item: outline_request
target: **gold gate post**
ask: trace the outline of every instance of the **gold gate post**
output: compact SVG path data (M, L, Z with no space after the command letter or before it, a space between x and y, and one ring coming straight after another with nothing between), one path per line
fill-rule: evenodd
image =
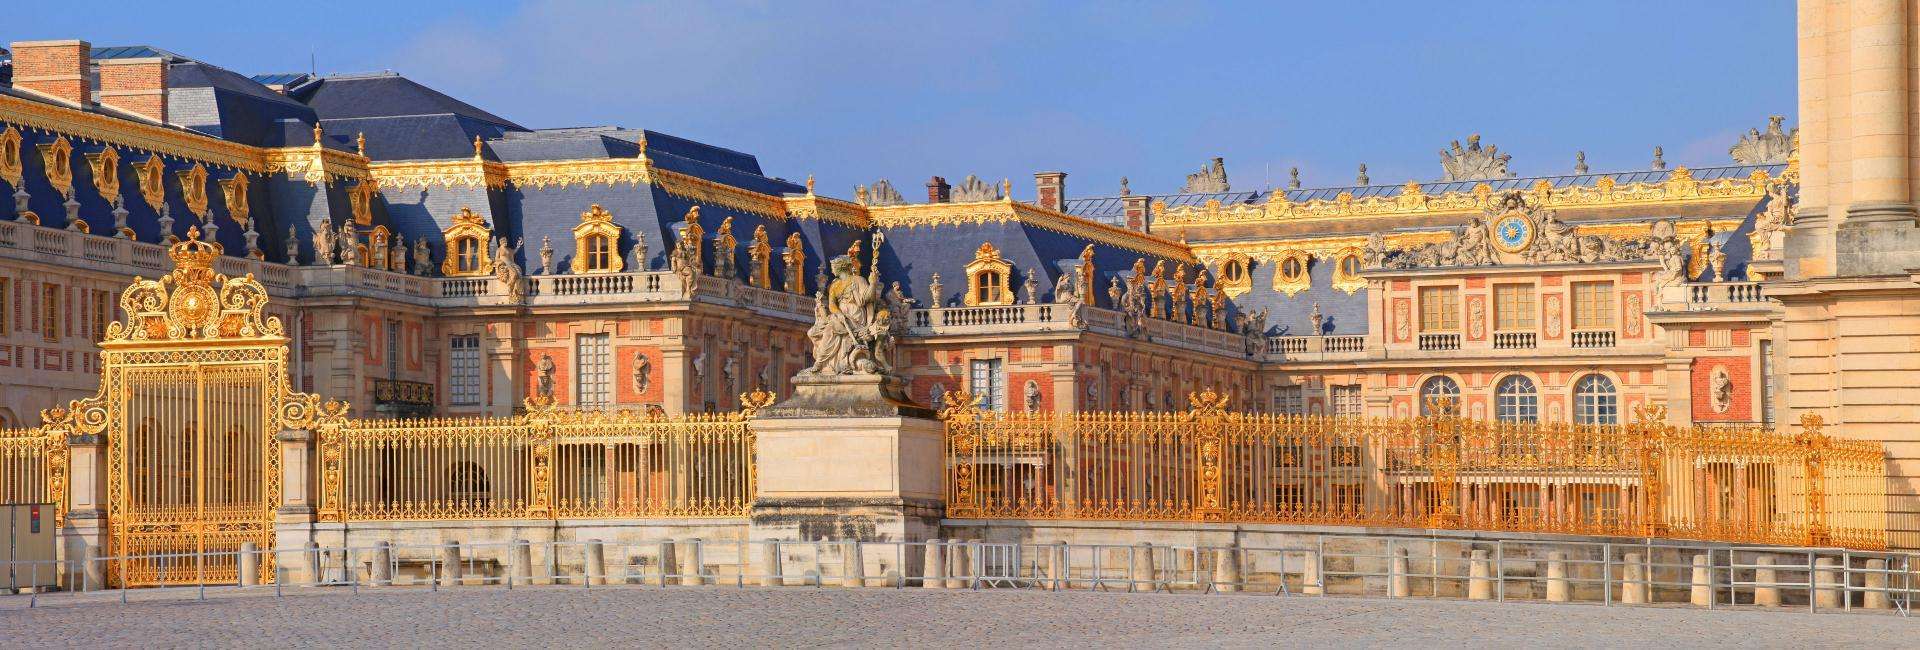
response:
M946 505L948 516L960 518L981 516L977 493L977 478L975 472L975 450L979 438L980 398L961 391L945 393L938 416L944 422L947 441L946 470L949 474L950 491Z
M1824 457L1829 441L1823 430L1824 424L1822 416L1810 412L1802 415L1800 422L1803 431L1794 438L1802 448L1806 485L1807 529L1804 543L1808 546L1825 546L1830 544L1824 482Z
M1670 426L1666 421L1665 405L1643 404L1636 408L1636 419L1629 431L1638 445L1641 485L1641 534L1650 537L1664 536L1668 530L1664 507L1666 485L1663 480Z
M1195 424L1195 455L1198 466L1196 491L1197 499L1194 515L1198 521L1216 522L1224 520L1223 477L1221 465L1223 430L1226 418L1225 408L1230 397L1208 389L1198 393L1189 393L1190 406L1187 419Z
M1458 493L1458 474L1460 454L1460 422L1458 403L1454 397L1434 397L1429 400L1428 417L1420 418L1422 423L1430 426L1434 446L1429 461L1433 479L1436 502L1434 510L1429 513L1428 528L1455 529L1460 527L1460 515Z
M554 418L553 397L534 396L525 399L526 417L532 445L530 475L531 494L527 514L531 518L551 518L553 514L553 503L552 460L554 441Z

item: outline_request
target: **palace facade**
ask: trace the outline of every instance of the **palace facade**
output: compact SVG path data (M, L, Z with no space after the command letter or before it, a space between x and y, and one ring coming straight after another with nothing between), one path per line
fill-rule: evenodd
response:
M1216 390L1239 412L1412 417L1439 403L1473 419L1513 423L1624 424L1640 406L1663 406L1670 424L1773 427L1788 420L1781 344L1794 331L1768 287L1794 272L1785 239L1802 186L1797 137L1778 117L1729 146L1728 159L1668 164L1657 149L1645 169L1590 171L1582 160L1562 175L1517 177L1506 155L1472 137L1445 150L1433 178L1374 184L1363 169L1350 187L1235 190L1220 159L1188 177L1179 194L1069 195L1065 172L1035 172L1029 201L1006 180L932 178L905 190L882 178L840 199L765 172L753 155L656 131L621 127L531 129L397 75L242 74L162 49L68 41L13 42L0 69L0 190L13 199L0 227L0 427L37 426L41 410L96 393L100 337L132 307L118 303L121 287L168 272L167 248L195 230L224 249L216 270L261 281L291 339L293 389L348 401L355 417L511 415L536 396L568 411L655 410L669 414L734 411L747 391L788 395L791 376L813 364L808 335L830 258L869 259L890 295L913 307L900 317L897 367L913 401L937 405L946 392L967 391L991 411L1181 411L1190 392Z

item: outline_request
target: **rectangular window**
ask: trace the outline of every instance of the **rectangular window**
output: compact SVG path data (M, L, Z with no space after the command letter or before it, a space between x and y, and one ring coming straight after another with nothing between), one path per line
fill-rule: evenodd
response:
M400 355L402 354L401 325L398 321L388 321L386 329L386 364L389 379L397 379L398 372L400 367Z
M1760 368L1759 379L1761 383L1760 392L1762 399L1762 422L1770 429L1775 421L1775 390L1776 383L1773 376L1775 366L1773 357L1774 349L1772 340L1760 340L1758 346L1759 361Z
M1530 330L1535 327L1535 292L1532 285L1522 284L1503 284L1494 286L1494 301L1496 314L1495 329L1503 331Z
M1298 385L1276 387L1273 396L1273 412L1280 415L1299 416L1305 414L1305 406L1303 396L1303 387Z
M10 333L12 326L13 301L12 282L11 278L0 277L0 336L5 336Z
M576 405L583 408L605 406L611 403L611 361L609 347L610 334L579 335L576 339L575 364Z
M110 292L106 291L94 291L95 314L92 334L95 341L104 340L107 323L114 319L113 308L110 297Z
M1360 385L1356 384L1347 384L1345 385L1333 385L1329 389L1333 415L1340 417L1360 417L1363 412Z
M43 284L42 301L42 331L44 340L50 342L58 342L60 333L60 317L61 289L58 285L48 284Z
M982 359L970 361L969 391L980 400L980 407L984 410L1005 410L1005 379L1002 375L1002 361L998 359Z
M1573 325L1574 329L1593 329L1602 330L1611 329L1614 323L1613 292L1612 282L1581 282L1572 284L1572 297L1574 313Z
M1457 331L1459 327L1459 287L1421 287L1418 294L1421 314L1421 327L1423 331Z
M450 338L449 371L449 401L451 405L466 406L473 406L481 404L481 386L482 382L480 340L478 335L455 336Z

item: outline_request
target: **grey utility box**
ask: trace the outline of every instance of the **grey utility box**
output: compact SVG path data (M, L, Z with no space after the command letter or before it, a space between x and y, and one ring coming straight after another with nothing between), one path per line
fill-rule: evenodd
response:
M60 572L56 562L54 516L53 504L0 504L0 585L1 593L17 593L24 589L48 590L55 586Z

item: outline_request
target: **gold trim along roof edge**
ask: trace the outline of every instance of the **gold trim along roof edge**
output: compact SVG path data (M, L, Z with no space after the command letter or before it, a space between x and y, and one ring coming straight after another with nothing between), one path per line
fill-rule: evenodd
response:
M1347 191L1335 198L1295 202L1285 199L1283 190L1276 190L1266 203L1222 205L1216 199L1197 206L1166 207L1163 200L1153 203L1155 227L1199 227L1221 225L1284 223L1386 216L1472 214L1482 211L1497 192L1487 183L1478 183L1472 191L1425 195L1419 182L1408 182L1397 195L1356 199ZM1680 204L1764 198L1769 183L1794 181L1798 175L1792 163L1780 177L1773 177L1759 168L1746 177L1701 181L1694 179L1688 167L1675 167L1668 179L1658 182L1618 184L1610 177L1602 177L1594 186L1556 188L1545 178L1524 191L1532 203L1546 208L1575 208Z
M949 225L1018 222L1026 225L1175 261L1191 263L1199 261L1186 244L1154 235L1108 225L1026 203L1003 199L983 202L905 204L867 207L873 226L887 228L935 227Z
M177 128L144 123L0 94L0 121L40 130L60 133L81 140L108 143L142 151L195 160L210 165L260 173L266 170L265 149L237 143Z
M1212 262L1237 254L1268 261L1276 260L1281 254L1298 250L1324 260L1345 249L1365 247L1367 234L1299 237L1273 239L1265 238L1204 242L1192 242L1187 245L1196 256ZM1647 236L1655 222L1663 219L1650 219L1644 221L1573 224L1576 233L1582 235L1597 235L1617 239L1625 239ZM1686 241L1697 241L1710 226L1716 232L1728 232L1738 228L1743 219L1664 219L1673 222L1677 236ZM1453 236L1453 228L1427 230L1409 230L1384 233L1383 238L1388 245L1397 248L1449 241Z

